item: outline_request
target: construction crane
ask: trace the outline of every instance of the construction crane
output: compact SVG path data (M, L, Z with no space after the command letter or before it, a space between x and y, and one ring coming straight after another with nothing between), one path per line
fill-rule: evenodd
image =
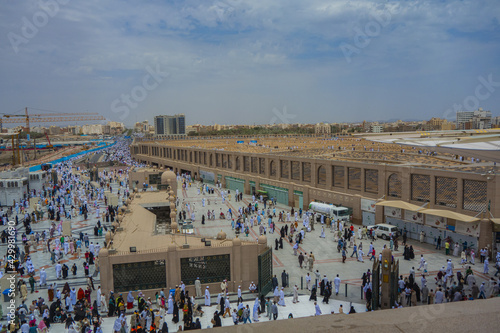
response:
M97 113L58 113L36 114L28 114L28 108L25 108L25 114L3 114L0 118L0 133L2 133L4 123L25 123L24 131L27 133L28 142L30 139L30 123L46 123L61 122L84 121L94 121L105 120L105 118ZM12 161L13 166L21 164L21 157L19 141L19 137L20 131L15 134L11 135L12 141L12 148L13 152ZM46 132L45 134L50 148L52 146ZM36 142L34 146L36 157Z
M48 135L46 131L45 133L44 133L48 142L48 144L47 148L53 148L53 145L51 143Z
M85 121L94 121L105 120L105 118L97 113L59 113L37 114L28 114L28 108L25 108L25 114L13 115L15 114L4 114L3 117L7 119L0 118L0 133L2 132L4 123L25 123L24 131L28 134L29 139L30 131L30 123L45 123L62 122Z

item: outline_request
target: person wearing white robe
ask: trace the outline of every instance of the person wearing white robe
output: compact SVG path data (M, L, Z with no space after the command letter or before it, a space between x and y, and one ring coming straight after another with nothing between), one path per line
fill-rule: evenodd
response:
M217 301L216 306L218 308L220 307L221 297L222 299L222 295L220 292L217 297ZM221 311L224 309L219 309L219 311Z
M293 291L293 303L295 303L299 302L298 297L298 287L299 286L295 285Z
M205 306L211 306L210 297L209 287L207 285L205 292Z
M46 282L47 274L44 268L41 268L40 273L40 286L43 286L47 284Z
M62 266L59 262L58 262L55 267L56 274L56 278L59 279L61 278Z
M419 268L416 270L421 270L424 266L425 260L423 256L424 255L421 255Z
M77 296L75 288L73 287L70 291L70 296L72 305L74 306L75 305L77 300ZM100 295L99 294L97 299L100 299Z
M259 320L259 301L258 297L257 297L254 304L253 309L253 318L254 322L258 322Z
M122 323L120 319L121 318L117 318L114 323L113 328L113 333L120 333L122 325Z
M315 306L315 316L318 316L322 314L321 310L318 304L316 303L318 302L314 302Z
M167 310L167 314L173 314L173 301L172 296L170 293L169 296L167 307L168 307Z
M341 278L340 280L338 273L336 277L334 280L335 291L336 295L338 295L341 281Z
M195 281L195 285L196 297L201 297L202 295L201 282L198 277Z
M453 270L454 266L451 260L452 259L448 259L446 271L446 275L448 276L452 276L453 274Z
M285 305L284 294L284 288L282 287L280 292L279 295L279 300L278 305L283 306L287 306Z
M98 305L100 303L101 295L102 292L100 286L99 286L96 292L96 300L98 301Z
M68 296L66 296L65 301L65 305L68 312L73 312L73 307L71 298L68 294Z
M101 312L105 312L104 313L108 312L107 308L106 299L104 294L101 294L100 301L100 308Z
M324 227L322 226L320 238L325 238L326 237L325 234Z
M358 261L363 262L364 262L363 257L364 254L362 250L360 249L358 252Z

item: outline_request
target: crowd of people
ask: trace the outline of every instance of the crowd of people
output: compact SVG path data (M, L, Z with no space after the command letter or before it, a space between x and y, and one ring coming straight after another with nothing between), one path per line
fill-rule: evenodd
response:
M9 326L10 331L30 332L31 327L47 333L53 323L63 323L70 333L101 332L103 317L114 317L113 333L134 332L168 332L169 326L182 324L178 330L201 329L200 319L204 314L203 307L215 306L216 310L210 321L214 327L222 326L222 318L231 317L235 325L256 322L264 315L270 320L277 320L280 309L286 308L286 288L291 288L293 303L298 303L299 289L297 285L290 286L288 272L282 271L280 285L276 276L272 280L272 297L256 296L253 306L243 304L241 285L238 289L236 302L230 302L227 283L223 281L215 303L211 301L210 287L201 290L201 280L195 280L196 298L187 291L183 283L172 292L159 290L155 299L147 298L140 291L135 297L130 291L125 297L122 293L104 295L93 282L99 273L99 251L104 245L104 236L118 215L118 207L108 203L105 191L114 192L122 202L129 197L128 178L128 167L112 168L99 172L94 182L80 175L72 160L53 166L58 178L40 191L30 191L11 206L1 208L0 216L5 226L10 218L14 220L17 226L15 252L12 265L19 278L16 288L21 303L16 309L14 322ZM225 190L218 181L214 186L194 181L189 174L177 174L184 190L194 185L198 187L198 195L202 197L201 208L178 198L179 220L206 221L218 219L226 221L235 234L277 236L274 240L274 250L291 249L298 258L299 267L306 269L305 282L316 315L321 315L318 297L322 297L321 303L329 304L330 297L339 295L341 280L338 274L332 279L314 269L315 257L313 253L299 250L306 240L314 243L318 239L309 235L316 225L321 227L319 238L325 238L328 228L344 264L349 255L359 262L376 259L375 236L370 228L360 226L356 227L345 220L333 220L321 214L292 208L288 211L278 209L274 198L267 199L255 193L246 203L241 192ZM471 249L445 239L445 254L460 259L461 270L455 270L453 260L449 260L429 283L428 262L421 255L418 270L412 268L407 276L399 279L396 307L457 301L491 297L499 295L499 282L496 278L500 271L500 257L496 257L496 273L489 281L479 284L470 265L474 265L476 253ZM131 159L127 140L120 140L111 148L104 150L104 160L124 163L128 166L144 166ZM63 236L63 222L76 220L91 223L92 232L68 237ZM371 309L372 289L372 274L368 268L361 279L367 310ZM241 203L238 208L225 211L212 209L211 204L227 200ZM403 259L410 261L415 260L415 251L402 233ZM46 268L32 260L32 252L40 253L52 263L52 267ZM487 249L479 249L481 262L484 266L484 274L489 274L489 259ZM47 294L25 304L29 294L46 288ZM391 237L384 246L398 252L399 238ZM39 221L51 221L45 230L38 230ZM0 234L1 243L7 243L8 235L5 229ZM39 198L39 203L30 211L30 198ZM4 272L9 271L8 258L3 257ZM249 293L255 293L258 287L252 283L248 286ZM48 284L47 271L53 269L54 277ZM74 283L71 277L78 277L80 282ZM440 238L436 243L436 248L441 247ZM346 313L356 312L352 306ZM345 313L341 305L337 312ZM132 314L127 321L125 314Z

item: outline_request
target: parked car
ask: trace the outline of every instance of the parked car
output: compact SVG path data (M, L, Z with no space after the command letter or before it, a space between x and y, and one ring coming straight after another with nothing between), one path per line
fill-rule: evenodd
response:
M376 225L368 226L367 229L372 231L374 235L374 236L379 237L385 240L389 240L392 235L393 238L397 238L400 234L400 233L397 226L392 225L388 224L378 224Z

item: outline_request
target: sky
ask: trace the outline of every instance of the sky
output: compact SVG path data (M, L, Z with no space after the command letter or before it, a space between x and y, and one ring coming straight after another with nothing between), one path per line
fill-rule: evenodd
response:
M185 113L187 124L249 124L343 122L425 119L436 117L454 120L456 110L473 110L480 107L500 116L500 2L496 0L405 1L237 0L134 1L128 0L60 0L24 1L5 0L0 3L0 113L17 113L25 107L60 112L96 112L111 120L131 126L138 121L148 120L151 124L155 115Z

